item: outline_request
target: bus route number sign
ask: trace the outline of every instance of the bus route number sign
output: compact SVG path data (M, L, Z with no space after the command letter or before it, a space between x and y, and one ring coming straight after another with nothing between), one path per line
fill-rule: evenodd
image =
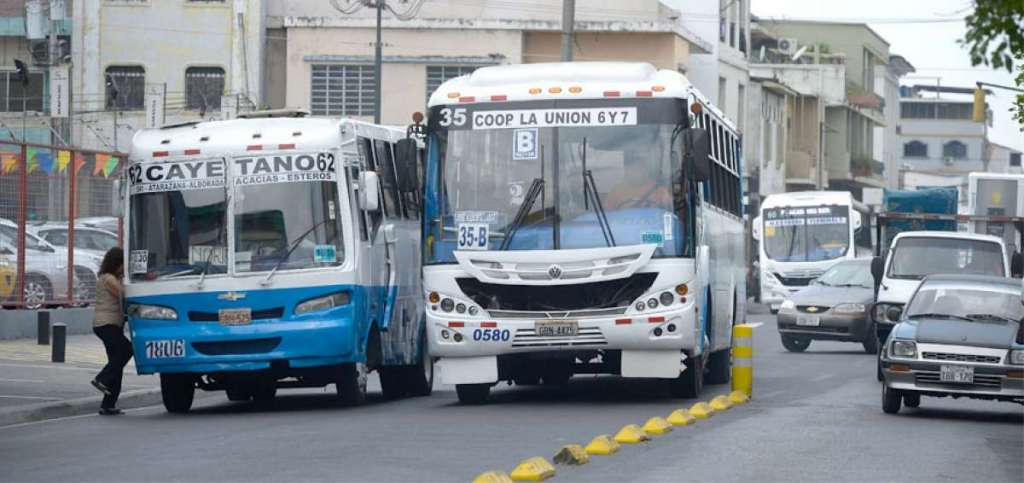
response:
M489 225L485 223L462 223L458 225L457 249L462 250L488 250L488 245Z

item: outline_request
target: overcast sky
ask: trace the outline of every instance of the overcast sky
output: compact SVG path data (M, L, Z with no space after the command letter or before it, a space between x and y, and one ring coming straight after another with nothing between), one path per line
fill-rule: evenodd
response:
M961 19L973 10L970 0L751 0L752 14L763 17L865 22L890 43L890 53L904 56L918 71L901 80L901 84L936 83L935 77L941 77L941 85L972 87L978 81L1013 86L1013 76L1005 70L996 71L985 67L972 68L967 51L956 43L965 33L965 23ZM989 136L992 141L1024 151L1024 134L1009 112L1013 97L1011 92L996 89L988 101L995 117ZM892 23L899 20L949 19L954 21L940 22Z

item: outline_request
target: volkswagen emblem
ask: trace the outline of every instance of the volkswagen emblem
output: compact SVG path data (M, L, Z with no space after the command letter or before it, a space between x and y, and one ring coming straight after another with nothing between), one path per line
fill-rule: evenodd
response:
M219 300L233 301L237 301L246 297L246 294L232 291L217 295Z
M559 279L563 273L563 269L558 265L552 265L548 268L547 273L551 279Z

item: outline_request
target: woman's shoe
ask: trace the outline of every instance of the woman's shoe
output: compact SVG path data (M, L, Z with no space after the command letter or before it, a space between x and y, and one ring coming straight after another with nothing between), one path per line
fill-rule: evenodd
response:
M122 415L123 411L117 408L100 408L98 415L111 416Z
M109 388L107 388L104 384L99 381L95 379L91 381L91 383L96 389L100 391L104 394L108 396L112 394Z

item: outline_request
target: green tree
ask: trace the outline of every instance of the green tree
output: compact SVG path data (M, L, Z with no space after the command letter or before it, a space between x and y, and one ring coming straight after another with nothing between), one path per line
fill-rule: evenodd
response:
M967 32L960 43L969 48L970 56L973 65L990 65L997 69L1004 68L1013 73L1015 63L1018 71L1015 82L1018 87L1024 87L1024 0L974 0L974 12L966 17ZM1024 94L1018 94L1012 109L1014 116L1024 132Z

